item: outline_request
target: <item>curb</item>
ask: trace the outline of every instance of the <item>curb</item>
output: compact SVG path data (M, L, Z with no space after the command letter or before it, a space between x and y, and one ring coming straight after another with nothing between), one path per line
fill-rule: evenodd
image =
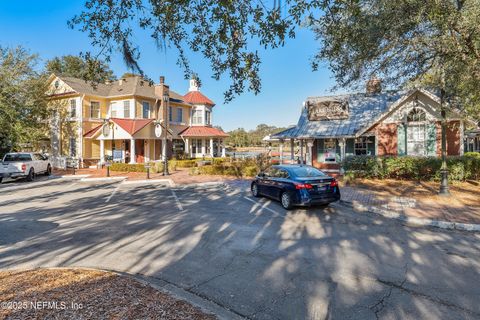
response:
M170 179L145 179L143 180L126 180L122 183L125 184L147 184L162 183L166 183L171 187L175 187L175 183Z
M91 178L84 178L80 179L80 182L89 182L106 181L113 181L124 180L128 178L126 177L121 176L119 177L109 177Z
M13 268L15 269L8 268L4 269L0 268L1 271L12 270L19 270L26 271L39 269L62 270L89 270L107 272L130 278L141 283L151 287L176 299L184 301L196 307L200 308L203 312L214 315L221 320L244 320L246 318L223 306L213 301L184 289L174 284L156 277L148 276L138 273L133 274L118 270L92 267L71 266L53 267L48 267L34 266L30 268Z
M66 179L79 179L86 178L92 176L89 174L83 174L79 175L66 175L52 176L51 180L52 179L59 179L57 178Z
M199 183L183 184L179 184L173 185L177 188L185 188L200 187L219 186L223 186L227 185L222 181L219 181L217 182L205 182Z
M465 231L480 232L480 224L461 223L438 220L424 218L410 217L403 214L398 213L390 211L373 206L369 206L356 202L348 201L340 199L340 203L363 212L367 211L373 213L378 214L384 217L401 221L411 225L420 226L434 227L447 230L458 230Z

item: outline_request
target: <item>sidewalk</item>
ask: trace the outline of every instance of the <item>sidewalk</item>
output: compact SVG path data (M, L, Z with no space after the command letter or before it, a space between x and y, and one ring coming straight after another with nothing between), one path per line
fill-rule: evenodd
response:
M238 180L236 177L228 176L202 175L189 175L189 169L185 168L180 168L175 171L170 172L170 175L164 176L160 173L150 173L150 179L154 180L157 179L171 179L176 185L189 184L194 184L208 182L221 182ZM145 180L147 176L146 172L126 172L110 171L110 177L126 177L126 180L130 181L141 180ZM76 175L89 175L89 178L102 178L107 177L106 167L101 169L80 169L75 172ZM57 175L71 176L73 174L73 170L69 169L68 171L60 170L54 170L54 174Z
M442 197L437 195L438 183L430 182L401 181L393 180L362 180L351 186L345 186L341 188L342 194L342 201L350 203L354 206L376 212L385 215L395 217L399 216L410 217L418 221L421 219L427 219L433 221L440 221L461 224L480 224L480 185L475 182L454 183L450 187L451 197Z

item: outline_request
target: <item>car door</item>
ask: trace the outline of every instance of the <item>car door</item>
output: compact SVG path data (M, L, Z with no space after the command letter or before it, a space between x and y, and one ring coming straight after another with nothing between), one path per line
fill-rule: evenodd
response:
M39 173L42 172L46 171L46 166L42 156L40 154L36 153L34 155L33 153L33 158L34 164L33 162L35 172Z
M272 176L274 175L274 168L270 168L266 170L265 170L264 174L258 180L259 193L266 196L270 196L271 192L270 188Z
M288 184L289 175L287 171L288 170L282 169L281 168L276 170L275 177L271 179L271 187L270 185L271 193L271 197L279 200L284 189L285 191L286 187L287 182Z

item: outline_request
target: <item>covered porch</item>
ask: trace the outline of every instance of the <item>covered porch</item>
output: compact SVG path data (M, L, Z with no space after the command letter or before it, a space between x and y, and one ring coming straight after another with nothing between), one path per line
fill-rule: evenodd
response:
M184 141L185 145L185 152L190 158L212 157L225 157L226 155L224 139L229 135L218 129L210 127L198 127L190 127L181 132L180 135Z

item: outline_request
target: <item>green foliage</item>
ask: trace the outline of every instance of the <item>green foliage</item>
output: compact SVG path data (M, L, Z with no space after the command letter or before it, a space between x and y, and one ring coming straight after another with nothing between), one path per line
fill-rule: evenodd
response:
M383 178L418 180L440 180L441 158L433 157L410 157L412 156L399 157L354 156L356 157L348 157L343 163L343 167L345 171L345 175L352 179L356 177L385 179ZM470 179L475 180L480 180L480 153L467 153L463 156L448 157L447 162L449 169L449 179L459 181Z
M286 128L279 127L273 126L269 126L265 124L260 124L254 130L246 131L245 129L241 128L228 132L229 137L225 139L225 144L237 147L261 146L265 143L261 140L266 136L285 130Z
M250 159L239 159L235 160L227 158L218 159L214 159L214 162L210 165L199 166L191 168L190 173L193 174L224 175L235 176L239 178L246 177L252 177L259 173L259 172L263 171L271 165L266 157L259 156L261 157Z
M115 1L89 0L83 11L69 22L71 28L77 27L89 36L93 45L99 47L106 57L110 58L114 51L121 51L128 67L135 72L143 73L139 63L140 53L138 48L140 44L134 42L135 37L133 30L141 30L149 34L153 41L159 48L174 47L178 53L178 65L184 69L186 78L194 73L190 66L188 50L202 55L209 62L213 72L213 78L219 80L226 74L230 77L231 85L224 95L227 102L246 90L258 93L261 87L259 74L260 58L258 48L271 49L284 45L286 38L295 38L295 29L309 12L317 12L323 1L288 1L285 5L275 2L273 6L263 4L263 2L238 0L222 1L201 0L197 1Z
M318 61L328 61L337 83L340 87L364 85L364 80L375 75L383 80L386 85L402 85L413 81L435 89L444 87L447 97L456 97L472 115L478 119L480 100L480 56L478 46L480 42L480 25L478 19L480 12L478 1L396 0L398 1L371 0L359 1L336 0L327 2L323 12L329 12L317 19L313 18L309 19L309 24L323 44L313 61L314 68L318 66Z
M89 81L100 82L102 83L108 80L114 80L115 78L113 71L110 68L105 62L97 59L87 59L83 57L70 55L60 57L56 57L47 61L45 69L47 73L79 78Z
M0 47L0 154L11 151L22 151L24 144L31 144L34 149L41 140L49 140L49 124L47 120L51 117L52 113L48 108L45 95L46 89L46 77L40 75L37 71L37 56L31 54L25 49L21 47L14 48L6 48Z

